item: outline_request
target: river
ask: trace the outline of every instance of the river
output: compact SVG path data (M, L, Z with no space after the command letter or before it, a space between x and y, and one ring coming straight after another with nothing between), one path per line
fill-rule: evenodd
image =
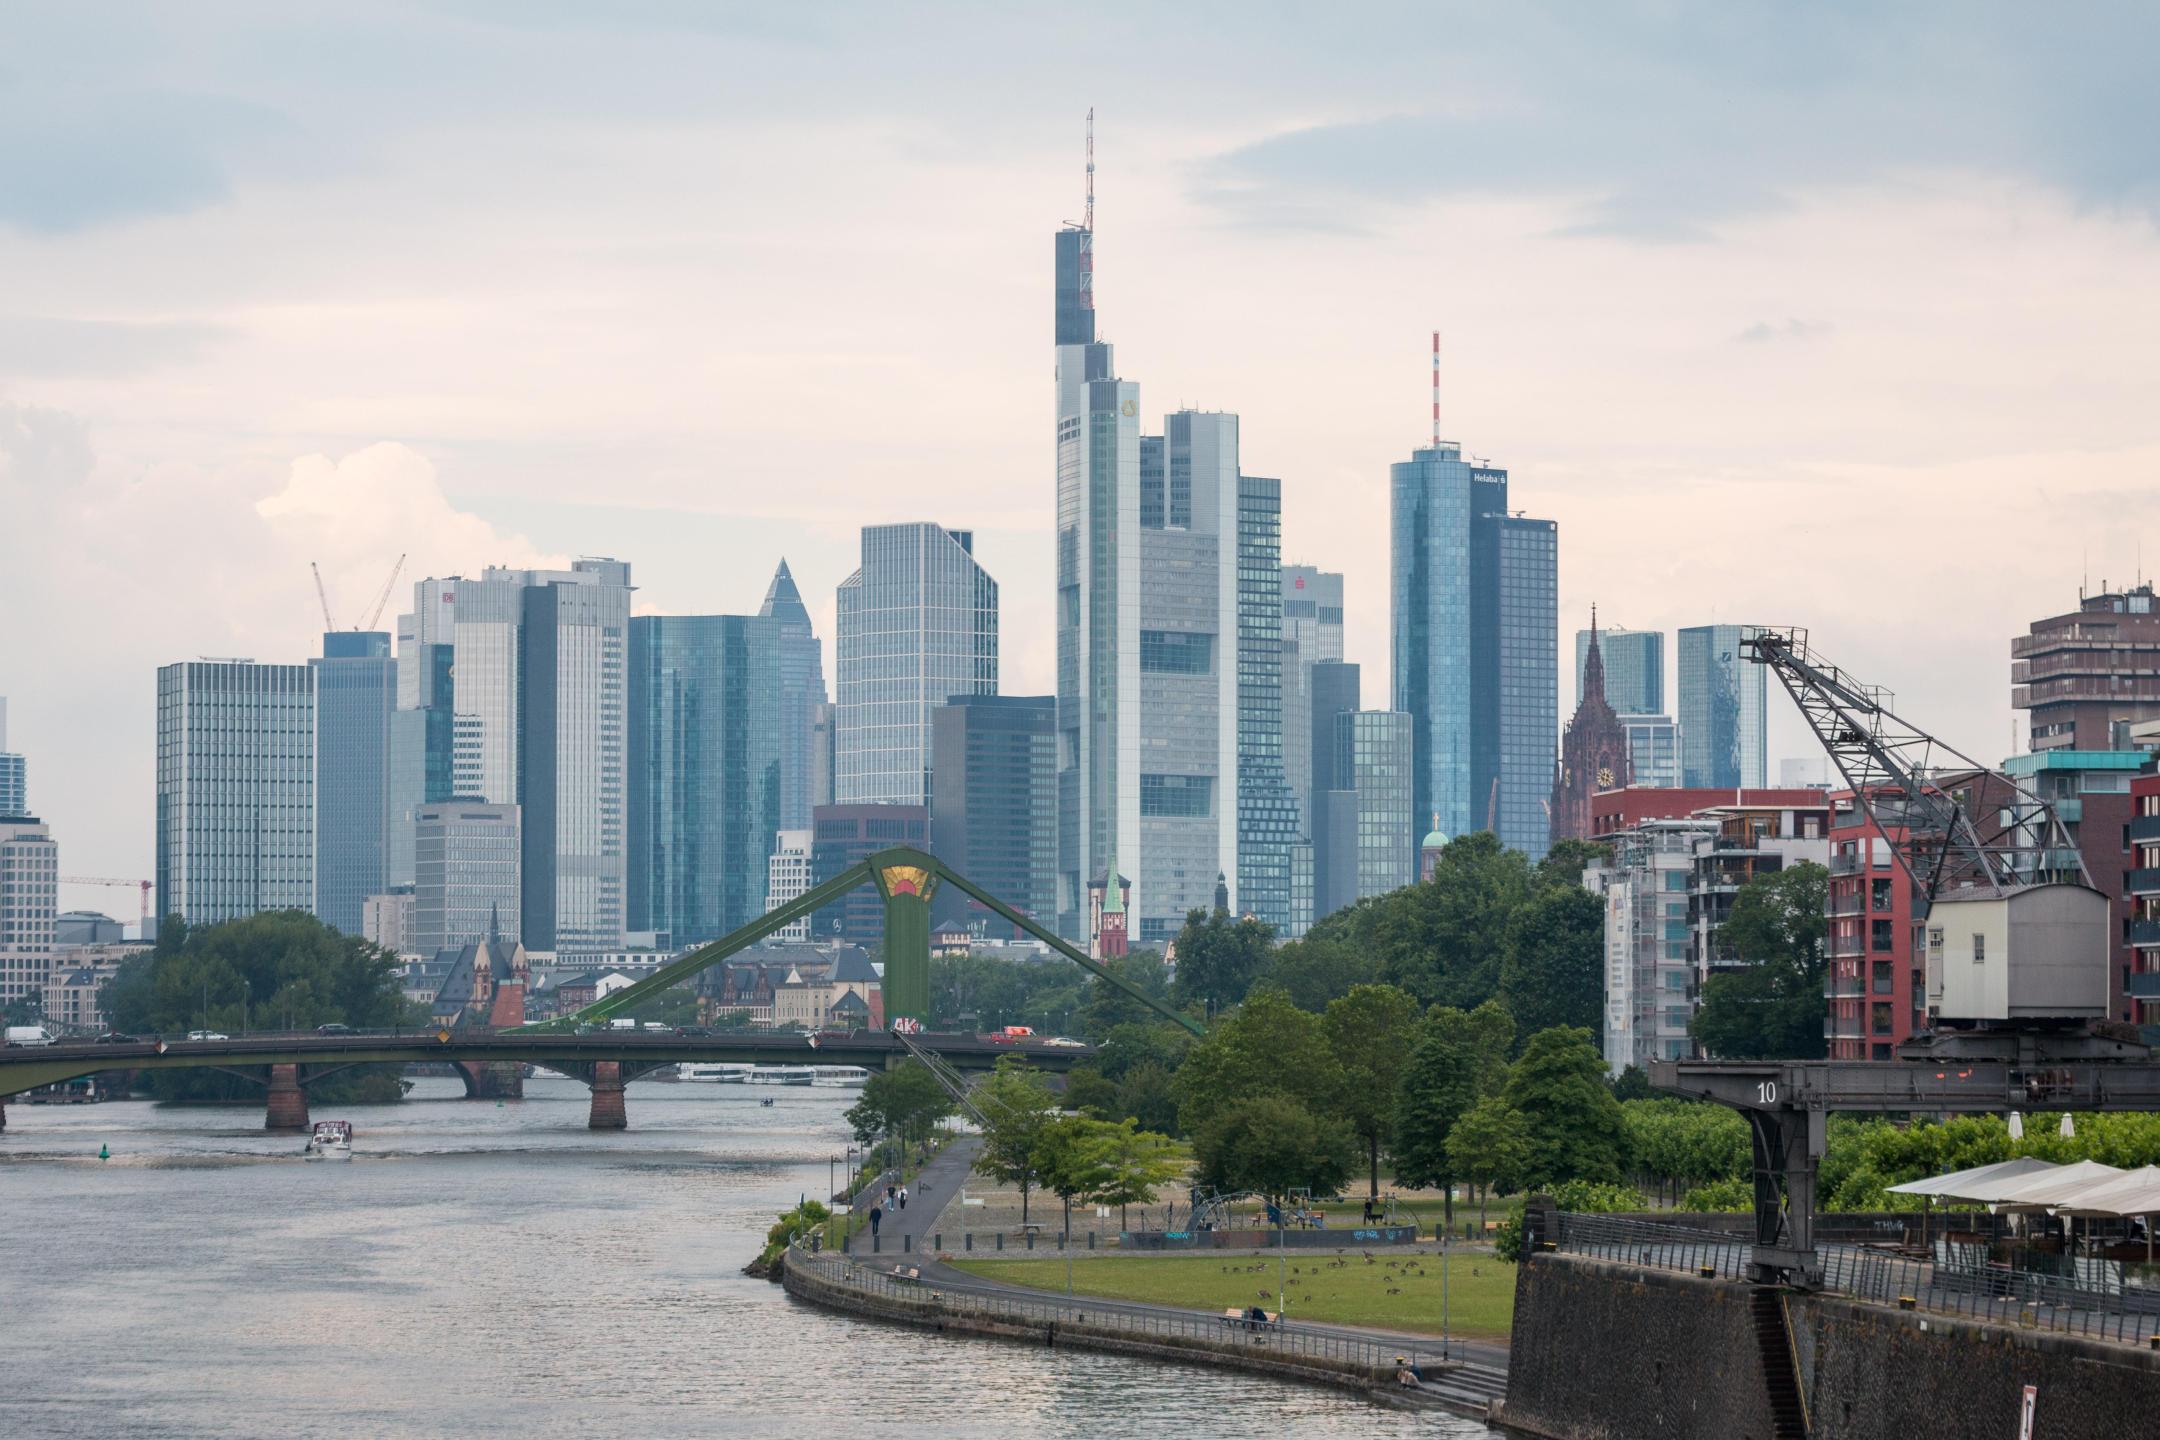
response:
M263 1134L260 1110L9 1104L0 1155L0 1435L11 1437L385 1437L966 1436L1488 1437L1477 1423L1377 1407L1334 1392L1215 1370L928 1334L818 1312L739 1272L779 1209L824 1192L852 1092L643 1082L629 1088L627 1133L590 1133L583 1085L542 1074L515 1103L465 1101L455 1080L422 1079L402 1106L319 1108L315 1117L353 1120L357 1157L349 1164L302 1163L298 1138Z

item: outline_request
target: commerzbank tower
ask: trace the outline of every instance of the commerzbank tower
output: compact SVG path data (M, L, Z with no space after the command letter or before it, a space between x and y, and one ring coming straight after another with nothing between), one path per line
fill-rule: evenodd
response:
M1213 908L1221 878L1233 913L1250 913L1294 934L1310 914L1310 861L1281 765L1280 483L1239 473L1239 417L1225 412L1179 411L1164 416L1161 434L1143 434L1140 386L1117 373L1112 346L1096 333L1092 115L1085 216L1055 236L1058 929L1076 942L1092 942L1088 890L1116 872L1131 884L1126 931L1135 943L1156 948L1175 937L1189 910ZM1296 914L1301 879L1305 915ZM1253 576L1241 595L1240 570Z

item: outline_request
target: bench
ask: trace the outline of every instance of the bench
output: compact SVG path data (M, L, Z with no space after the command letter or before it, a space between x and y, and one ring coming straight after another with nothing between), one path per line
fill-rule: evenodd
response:
M1261 1311L1263 1318L1256 1318L1244 1309L1233 1308L1224 1311L1221 1317L1221 1323L1228 1328L1241 1328L1252 1331L1281 1326L1280 1313Z
M919 1267L896 1267L889 1272L893 1279L918 1282L921 1278Z

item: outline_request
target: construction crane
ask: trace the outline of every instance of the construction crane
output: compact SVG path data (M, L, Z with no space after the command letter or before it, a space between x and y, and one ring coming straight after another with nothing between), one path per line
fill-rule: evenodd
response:
M355 624L352 628L355 632L373 630L387 605L397 578L407 557L407 553L401 553L394 564L391 572L364 621ZM317 563L311 560L310 565L321 606L326 633L338 630L328 603L326 589Z
M154 886L153 881L103 877L59 876L59 883L66 884L138 889L140 897L140 916L145 932L150 919L151 899Z
M322 611L325 631L329 632L337 630L327 599L326 589L317 563L311 559L310 566Z
M1895 713L1889 691L1861 683L1811 652L1805 629L1750 628L1741 641L1745 656L1775 673L1917 891L1915 919L1924 923L1929 1008L1939 1024L1954 1029L2066 1030L2106 1019L2109 999L2109 901L2092 882L2059 814L2045 798ZM1965 1053L1988 1053L1994 1046L1968 1043Z

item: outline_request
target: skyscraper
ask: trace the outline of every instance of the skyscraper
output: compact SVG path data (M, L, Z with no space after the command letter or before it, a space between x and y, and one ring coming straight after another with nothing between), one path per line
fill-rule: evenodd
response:
M519 807L466 799L420 806L415 816L415 886L412 899L413 929L408 943L415 952L426 956L493 938L519 943L523 909L521 887L522 851Z
M766 909L768 870L788 788L786 726L791 719L805 726L794 747L798 765L808 761L807 707L793 705L804 687L790 684L790 663L800 659L799 636L787 620L762 614L757 616L640 616L630 620L629 929L666 932L678 947L712 941L755 918ZM795 776L797 794L808 797L808 775Z
M1413 716L1414 814L1450 837L1491 827L1503 842L1536 858L1546 850L1548 794L1557 717L1557 526L1508 513L1508 472L1464 457L1455 442L1437 440L1391 467L1391 606L1395 708Z
M1691 788L1764 787L1767 773L1766 668L1748 660L1741 646L1749 627L1738 625L1709 625L1680 629L1677 640L1678 700L1683 786Z
M933 711L933 779L929 830L931 850L948 864L1004 902L1044 924L1054 912L1056 833L1056 704L1053 696L962 696ZM935 897L939 923L966 920L974 903L954 886L943 886Z
M1307 761L1311 802L1309 829L1313 851L1314 919L1330 914L1356 899L1357 820L1354 772L1338 767L1336 717L1358 711L1361 705L1361 666L1339 660L1319 661L1307 667L1310 692L1306 730L1310 738ZM1409 854L1411 835L1405 833L1405 854Z
M758 614L778 626L780 670L777 723L780 746L780 824L794 829L809 826L811 808L830 799L817 791L817 720L827 702L821 645L785 560L781 559Z
M0 695L0 818L29 814L27 791L26 757L6 751L6 698Z
M178 914L191 925L208 925L276 909L313 909L315 869L315 670L309 665L261 665L249 660L204 660L167 665L158 670L155 882L159 916Z
M1343 575L1304 565L1281 566L1283 625L1282 656L1282 701L1284 773L1307 836L1315 840L1311 775L1312 717L1311 667L1316 663L1343 659Z
M1604 668L1604 692L1608 703L1618 715L1655 715L1665 712L1664 664L1664 635L1662 631L1633 631L1621 626L1596 629L1595 633ZM1584 673L1592 630L1575 631L1575 695L1579 703L1584 691Z
M1310 903L1299 906L1293 877L1301 846L1308 847L1302 816L1286 778L1285 757L1282 567L1280 563L1281 483L1276 479L1239 475L1237 493L1237 548L1233 575L1236 583L1237 685L1235 720L1239 894L1241 909L1287 935L1301 935L1311 922ZM1310 870L1309 847L1301 861Z
M1332 908L1338 908L1412 884L1416 877L1415 853L1406 840L1412 830L1411 793L1414 748L1411 717L1397 711L1350 711L1335 716L1336 777L1348 780L1355 810L1353 863L1344 864L1341 854L1331 858L1330 879L1338 888Z
M972 533L920 522L864 527L861 537L861 565L837 588L836 678L835 803L927 805L931 759L931 712L955 696L997 693L998 585L972 556Z
M57 847L47 826L30 815L19 813L0 814L0 1006L41 995L53 969L58 877Z
M366 898L388 890L392 801L392 730L396 713L397 679L388 632L325 632L322 657L308 663L315 672L315 913L327 924L348 935L360 935Z

